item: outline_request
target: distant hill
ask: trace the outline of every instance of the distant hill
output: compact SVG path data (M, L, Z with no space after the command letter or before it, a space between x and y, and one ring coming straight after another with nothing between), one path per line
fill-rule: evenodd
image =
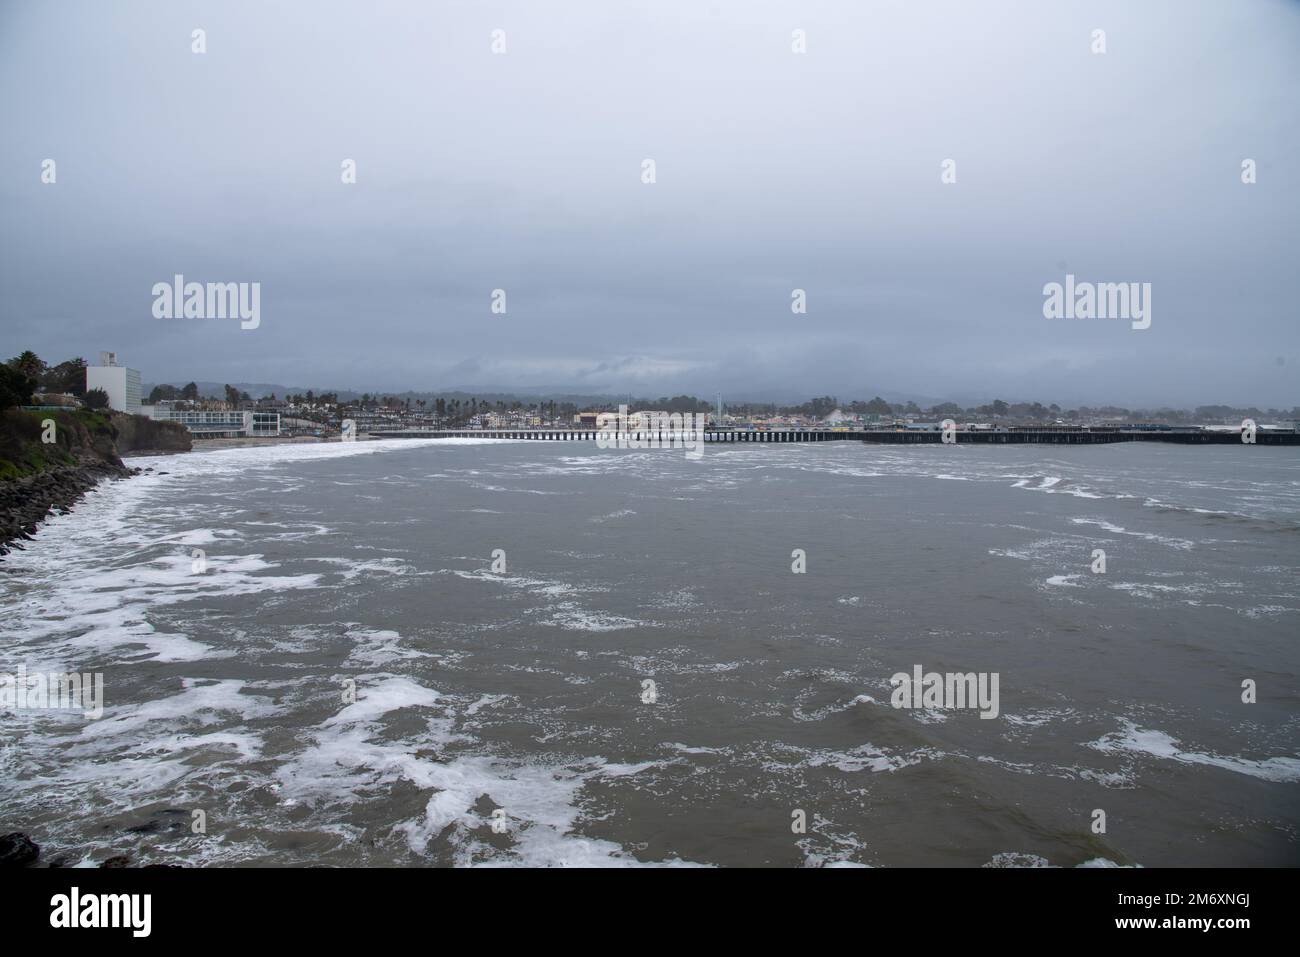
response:
M273 394L280 398L286 394L305 393L308 387L289 387L278 384L233 382L229 384L254 398L261 398ZM196 381L200 396L223 399L225 395L225 387L227 383L206 381ZM178 389L183 388L189 380L142 384L142 395L146 397L156 385L171 385Z

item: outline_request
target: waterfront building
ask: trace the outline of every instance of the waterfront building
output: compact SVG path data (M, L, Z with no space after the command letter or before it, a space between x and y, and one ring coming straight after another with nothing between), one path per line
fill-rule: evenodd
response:
M195 437L216 438L247 437L270 437L280 435L280 414L271 412L253 411L188 410L157 406L151 408L150 417L157 420L177 422L184 425Z
M108 395L110 408L120 412L139 413L141 408L141 379L140 372L121 365L116 352L101 352L99 366L86 366L86 390L101 389Z

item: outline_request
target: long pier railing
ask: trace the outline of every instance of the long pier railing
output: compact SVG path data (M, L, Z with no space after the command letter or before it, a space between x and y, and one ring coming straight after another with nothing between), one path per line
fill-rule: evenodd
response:
M1102 444L1141 441L1197 445L1243 445L1239 431L1135 430L1122 429L1064 430L1008 430L960 430L950 435L956 444ZM711 428L703 432L702 439L706 444L725 443L780 443L850 441L884 444L943 444L943 433L936 430L834 430L822 429L752 430ZM418 428L370 431L369 438L458 438L560 441L595 441L599 431L591 428L563 429L523 429L439 430ZM676 434L668 431L632 429L619 434L628 438L631 447L654 445L665 448ZM1300 445L1300 432L1261 429L1256 432L1255 445ZM695 434L687 433L688 441L697 441Z

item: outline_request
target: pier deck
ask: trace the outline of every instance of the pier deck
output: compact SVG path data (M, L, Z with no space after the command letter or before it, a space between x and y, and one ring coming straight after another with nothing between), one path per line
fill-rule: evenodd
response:
M985 430L959 431L955 433L956 444L1107 444L1121 442L1159 442L1194 445L1243 445L1239 432L1201 431L1099 429L1095 430ZM766 430L709 429L702 434L704 443L778 443L850 441L884 444L942 444L942 432L930 430ZM405 430L379 430L368 433L370 438L461 438L560 441L595 441L598 430L584 429ZM1258 430L1255 445L1300 445L1300 432ZM666 446L672 434L666 431L632 430L625 433L637 444L652 441Z

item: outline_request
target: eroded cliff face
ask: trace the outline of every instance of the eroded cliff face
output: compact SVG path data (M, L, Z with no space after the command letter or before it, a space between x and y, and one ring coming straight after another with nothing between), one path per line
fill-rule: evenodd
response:
M119 413L113 413L111 422L116 430L116 449L122 455L158 452L163 453L190 451L192 447L192 439L190 431L178 423L156 421L142 416Z
M116 430L107 415L85 411L26 411L11 408L0 414L0 479L9 480L32 476L59 468L75 466L104 466L121 468L122 464L115 444Z

